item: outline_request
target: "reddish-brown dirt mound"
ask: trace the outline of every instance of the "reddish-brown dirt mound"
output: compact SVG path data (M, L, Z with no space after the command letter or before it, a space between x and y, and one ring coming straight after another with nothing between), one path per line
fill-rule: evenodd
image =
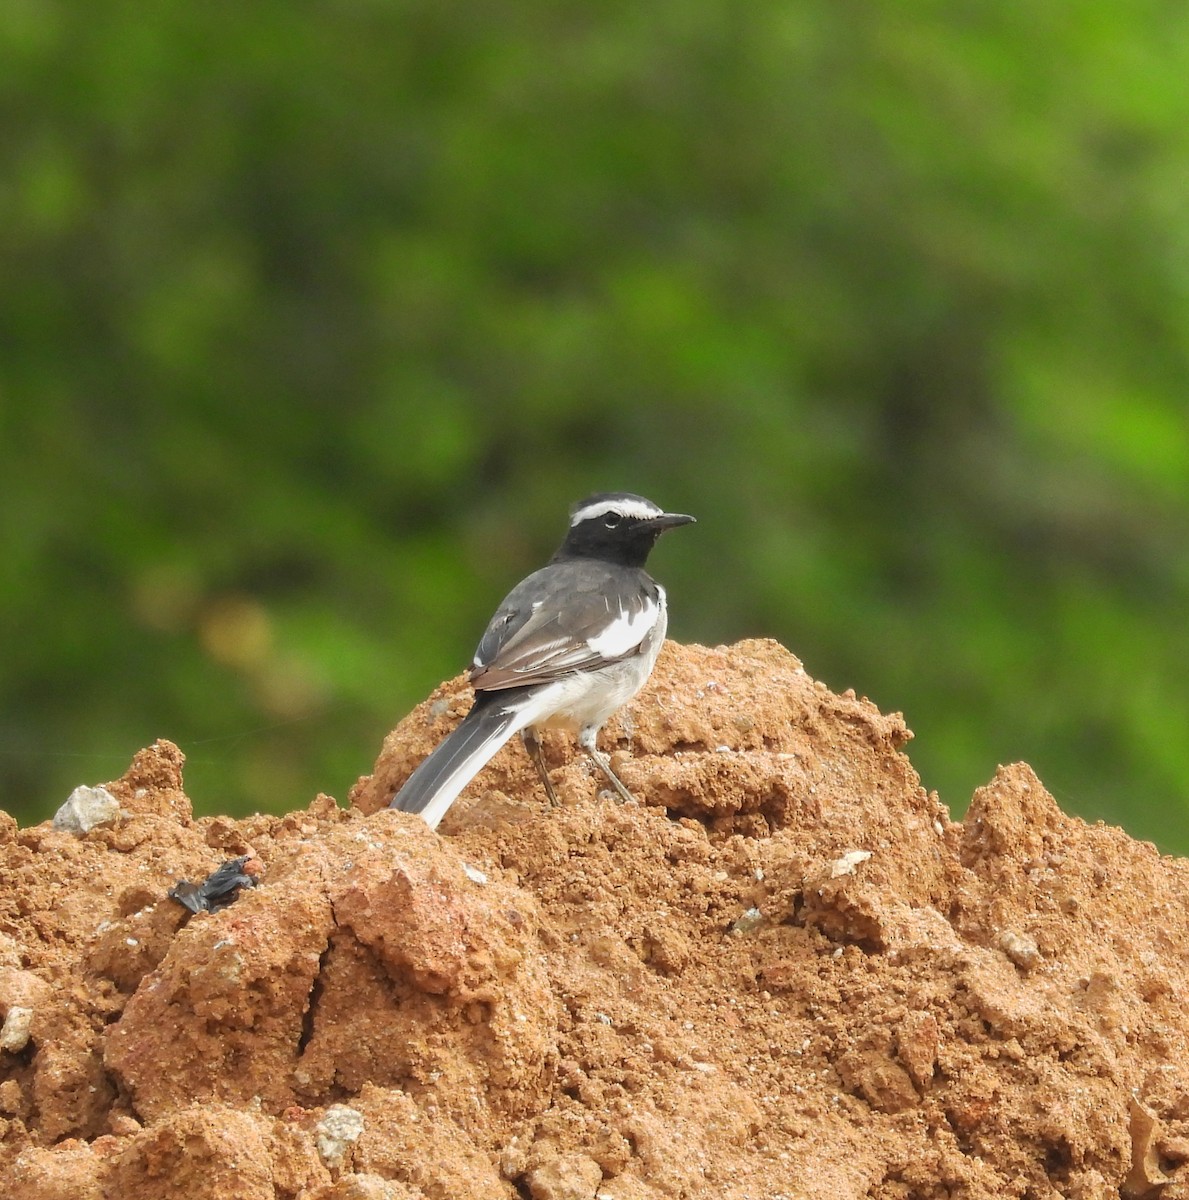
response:
M640 805L616 804L561 737L546 746L563 806L549 809L521 748L507 747L449 814L439 835L385 806L394 789L469 703L461 681L445 685L401 724L344 811L325 797L286 817L193 819L181 782L182 755L166 741L142 752L111 791L120 812L85 835L0 821L0 1194L13 1200L380 1200L586 1200L846 1198L893 1200L1189 1197L1189 1016L1184 1009L1189 888L1187 867L1116 830L1064 816L1027 766L1001 768L958 825L921 785L902 749L909 736L901 718L817 684L776 644L746 642L726 649L667 646L651 684L604 736ZM243 854L261 883L222 911L191 916L165 892Z

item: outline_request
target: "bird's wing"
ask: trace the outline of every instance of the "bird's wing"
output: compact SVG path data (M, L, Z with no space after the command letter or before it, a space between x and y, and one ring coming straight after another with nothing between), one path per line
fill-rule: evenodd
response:
M631 657L648 645L662 613L662 590L644 571L632 572L630 587L607 586L615 581L596 563L569 562L549 565L528 578L509 595L497 611L480 642L469 675L475 690L493 690L549 682L574 671L592 669Z

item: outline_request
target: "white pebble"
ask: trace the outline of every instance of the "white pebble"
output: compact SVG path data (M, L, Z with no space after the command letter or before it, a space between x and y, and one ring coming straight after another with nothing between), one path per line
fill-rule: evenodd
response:
M0 1050L17 1053L24 1049L29 1042L33 1015L33 1008L13 1004L9 1008L0 1031Z
M349 1147L358 1140L364 1130L364 1118L360 1112L345 1105L335 1104L330 1106L315 1128L316 1142L319 1154L327 1165L341 1165Z
M862 850L850 850L832 863L830 877L835 878L854 873L856 866L872 858L872 851Z
M119 801L103 787L92 787L83 785L76 788L53 817L53 829L83 835L96 826L114 821L120 813Z

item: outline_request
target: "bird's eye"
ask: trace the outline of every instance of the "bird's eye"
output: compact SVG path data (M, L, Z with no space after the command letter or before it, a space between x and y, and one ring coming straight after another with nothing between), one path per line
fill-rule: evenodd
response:
M605 527L611 529L617 527L622 521L622 514L614 512L608 512L604 517L604 522Z

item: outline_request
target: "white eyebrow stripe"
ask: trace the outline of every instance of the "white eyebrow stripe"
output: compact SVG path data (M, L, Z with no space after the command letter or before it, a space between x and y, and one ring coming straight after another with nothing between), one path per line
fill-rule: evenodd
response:
M613 511L627 517L646 520L662 515L663 509L646 502L631 500L608 500L588 505L575 511L570 522L571 528L584 521L594 519Z
M635 612L627 615L622 612L599 633L587 639L587 643L591 650L603 657L612 659L623 656L639 645L657 622L660 609L655 604L649 603Z

